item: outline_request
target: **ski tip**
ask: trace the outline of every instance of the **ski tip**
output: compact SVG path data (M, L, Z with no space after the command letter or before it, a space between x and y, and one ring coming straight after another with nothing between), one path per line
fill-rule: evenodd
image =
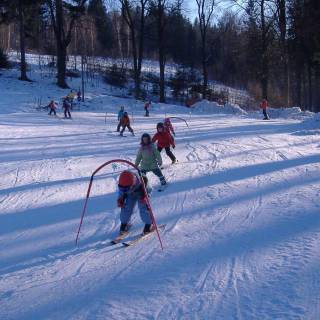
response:
M125 247L129 247L130 245L130 244L126 242L122 242L122 245Z

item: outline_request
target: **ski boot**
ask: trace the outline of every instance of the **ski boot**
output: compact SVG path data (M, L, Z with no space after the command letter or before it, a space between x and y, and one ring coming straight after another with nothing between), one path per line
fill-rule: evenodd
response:
M119 235L123 235L129 232L129 230L131 226L130 224L125 223L121 223L120 228Z
M143 231L143 235L146 235L153 231L154 229L152 224L145 224Z

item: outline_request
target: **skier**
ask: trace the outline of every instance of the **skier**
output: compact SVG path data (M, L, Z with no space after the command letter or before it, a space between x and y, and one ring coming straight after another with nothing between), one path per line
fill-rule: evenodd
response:
M65 97L63 101L64 114L64 118L68 118L71 119L71 112L70 114L71 105L70 105L68 97Z
M260 105L261 109L262 107L264 118L263 120L269 120L269 117L267 113L267 109L269 106L267 99L263 99Z
M76 95L76 93L72 88L71 90L67 97L69 101L70 105L70 108L72 111L73 107L74 99Z
M82 97L81 99L81 93L80 88L77 93L77 101L80 102L81 102Z
M149 117L149 109L151 106L151 100L150 100L146 102L144 106L145 112L145 116L148 117Z
M130 125L130 120L127 112L125 112L124 111L123 116L120 121L120 124L122 127L120 134L120 136L123 136L123 132L125 131L125 128L129 128L127 129L131 132L132 136L134 136L134 132Z
M152 221L149 209L146 200L147 195L145 193L142 184L137 175L127 170L121 173L119 177L118 186L119 191L118 195L117 204L121 208L120 217L120 235L124 235L127 234L130 228L131 217L134 211L137 202L139 210L141 219L145 224L143 231L143 235L150 233L153 229ZM147 180L145 176L144 178L145 184L147 184ZM146 188L148 193L149 190Z
M53 113L56 117L56 113L57 105L54 100L51 100L51 101L48 106L50 110L51 111L47 114L51 115Z
M164 121L164 130L170 134L174 136L175 136L175 132L172 124L170 118L165 118Z
M160 168L162 164L162 159L160 153L152 142L151 137L148 133L144 133L141 137L140 149L139 150L136 158L135 165L138 166L140 165L141 172L145 175L149 172L153 172L160 180L162 186L166 185L166 180L162 173Z
M121 120L125 111L124 110L124 106L121 106L119 111L118 114L118 121L117 132L121 131L120 130L121 122Z
M176 163L176 158L170 149L171 145L173 149L175 148L175 144L174 139L169 132L165 131L164 124L162 123L158 123L157 126L157 133L153 136L152 141L153 142L154 142L158 141L157 148L160 153L164 147L167 156L171 159L172 164Z

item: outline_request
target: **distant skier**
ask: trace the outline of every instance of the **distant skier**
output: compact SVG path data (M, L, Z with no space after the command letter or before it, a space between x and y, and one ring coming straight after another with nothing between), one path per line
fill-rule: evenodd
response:
M154 230L153 229L152 221L149 209L147 205L146 198L148 195L145 194L143 186L137 175L131 172L126 170L121 173L119 177L118 186L119 191L118 194L117 205L121 208L120 217L120 235L124 235L128 232L131 225L131 217L134 211L135 206L138 202L138 206L141 220L145 223L143 231L143 235L149 233ZM148 178L144 177L145 184L147 184L147 179ZM147 187L147 192L149 191Z
M264 118L263 120L268 120L270 119L267 113L267 109L269 106L267 99L263 99L260 105L261 109L262 107Z
M57 106L56 102L53 100L52 99L48 106L50 110L51 111L47 114L51 115L53 113L56 117L56 112Z
M151 137L148 133L144 133L141 137L141 141L139 150L136 158L135 165L140 167L141 171L145 176L149 172L154 173L160 180L161 185L166 185L166 180L162 173L160 168L162 164L162 158L160 153L152 142Z
M68 97L65 97L63 101L64 117L64 118L68 118L71 119L71 112L70 114L71 104L70 105L69 101Z
M174 136L175 136L175 132L172 124L170 118L165 118L164 121L164 130Z
M144 106L145 112L145 116L148 117L149 117L149 110L151 106L151 101L150 100L146 102Z
M74 99L77 94L76 93L72 88L71 90L67 97L70 104L70 108L71 110L73 109L73 105Z
M82 97L80 89L79 89L77 93L77 101L80 102L81 102Z
M130 125L130 120L127 112L124 112L122 117L120 121L120 125L122 128L120 132L120 136L123 136L123 133L127 127L128 129L134 137L134 132Z
M121 124L121 120L123 116L125 111L124 110L124 106L121 106L119 111L118 114L118 121L117 132L121 131L120 130Z
M169 132L165 131L164 124L162 123L158 123L157 126L157 133L153 136L152 141L152 142L156 142L157 140L157 148L160 153L164 147L167 156L171 159L172 163L172 164L176 163L176 158L170 149L171 145L173 149L175 148L175 144L174 139Z

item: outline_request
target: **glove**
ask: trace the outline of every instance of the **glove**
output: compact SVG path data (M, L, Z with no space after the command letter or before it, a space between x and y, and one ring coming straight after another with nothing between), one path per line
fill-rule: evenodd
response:
M175 145L172 145L172 148L175 149Z
M124 199L125 198L122 197L118 198L117 203L118 207L123 208L125 203Z

